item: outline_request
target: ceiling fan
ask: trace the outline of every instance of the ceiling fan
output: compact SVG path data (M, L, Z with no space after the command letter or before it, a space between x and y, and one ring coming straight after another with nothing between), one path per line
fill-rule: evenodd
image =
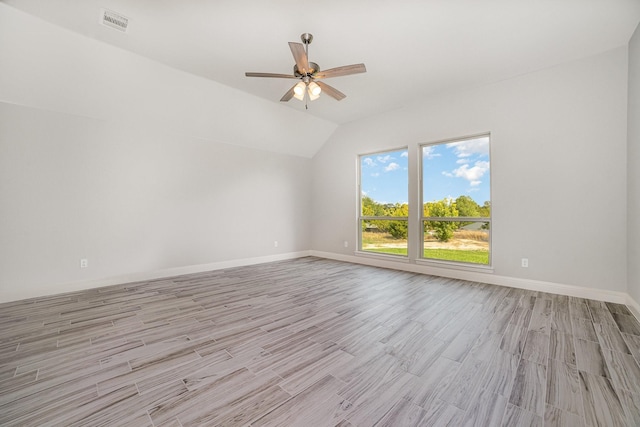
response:
M338 101L344 99L346 95L333 87L325 83L321 80L333 77L343 76L366 72L365 65L361 63L333 68L321 72L319 65L308 60L308 47L314 37L308 33L303 33L300 37L303 43L289 42L289 46L293 55L295 62L292 75L284 74L253 72L246 72L245 75L249 77L287 78L300 80L284 94L280 101L285 102L294 97L300 100L305 100L306 95L312 101L319 97L321 92L325 93Z

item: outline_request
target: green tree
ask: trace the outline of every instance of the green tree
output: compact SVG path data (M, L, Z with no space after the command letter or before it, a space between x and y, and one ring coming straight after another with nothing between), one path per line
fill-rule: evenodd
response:
M455 204L457 211L458 209L459 216L466 217L480 217L480 206L470 197L465 195L461 195L455 200Z
M361 200L362 214L364 216L386 216L385 206L377 202L370 197L363 195ZM374 226L380 231L386 231L386 225L385 221L370 220L366 220L361 223L362 231L366 230L367 226Z
M443 200L425 203L425 216L436 217L446 217L448 218L460 216L455 203L452 199L443 199ZM427 230L432 230L439 241L445 242L450 240L453 236L453 232L458 228L458 223L451 221L429 221L426 226Z
M407 239L408 233L408 223L407 219L402 221L388 221L387 226L387 230L394 238L399 239ZM404 217L408 217L408 204L400 204L398 203L388 212L389 216Z
M362 208L362 216L381 216L385 215L384 210L384 206L381 204L375 201L369 196L362 196L362 200L361 204Z
M471 197L464 195L460 195L455 201L455 206L458 211L460 217L480 217L480 207ZM472 222L457 222L456 224L457 228L463 227L469 224L472 224Z
M488 217L487 218L491 216L491 205L489 201L485 201L482 207L480 207L480 216L484 217ZM487 231L490 227L488 222L483 224L481 228Z
M479 208L479 212L481 217L490 217L491 213L491 205L489 201L485 201L482 207Z

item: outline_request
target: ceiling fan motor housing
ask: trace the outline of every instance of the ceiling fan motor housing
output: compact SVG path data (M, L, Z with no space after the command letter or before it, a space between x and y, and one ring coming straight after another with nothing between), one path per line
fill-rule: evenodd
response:
M317 63L312 62L308 62L309 68L309 72L305 74L300 73L300 72L297 65L294 65L293 71L295 76L298 77L311 76L320 70L320 68Z

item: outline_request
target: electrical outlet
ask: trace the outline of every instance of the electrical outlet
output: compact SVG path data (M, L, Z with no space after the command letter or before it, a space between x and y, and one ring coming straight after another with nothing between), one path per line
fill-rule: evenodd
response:
M348 248L349 244L348 241L345 240L344 243L344 247L347 248Z
M275 242L274 240L274 247L277 248L279 243L278 243L277 239Z
M82 259L80 259L80 268L88 268L88 259L84 258Z
M522 258L521 262L521 266L524 268L528 268L528 258Z

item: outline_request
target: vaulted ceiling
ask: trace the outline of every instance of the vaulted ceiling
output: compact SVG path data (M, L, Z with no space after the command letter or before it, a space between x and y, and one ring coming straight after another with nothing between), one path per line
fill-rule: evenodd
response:
M397 108L432 94L490 83L612 49L626 44L640 20L640 0L433 0L411 1L369 0L328 0L321 2L282 0L271 1L251 0L1 0L7 4L65 28L156 60L178 69L207 78L277 103L295 80L246 78L244 71L291 73L294 63L287 41L299 41L300 34L307 32L314 34L308 57L323 69L363 62L369 71L365 74L334 78L327 82L346 94L347 98L339 102L325 95L310 103L307 113L340 124ZM123 33L99 24L103 7L129 17L129 31ZM304 111L304 103L293 99L287 105L291 108Z

